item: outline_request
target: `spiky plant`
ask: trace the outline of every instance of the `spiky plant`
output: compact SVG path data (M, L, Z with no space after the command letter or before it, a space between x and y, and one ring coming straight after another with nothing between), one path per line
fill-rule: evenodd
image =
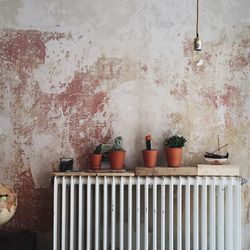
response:
M122 138L123 137L119 136L115 138L114 141L112 148L112 151L122 151L123 150L121 145L122 143Z
M152 139L151 135L147 135L145 138L146 144L146 148L147 150L151 150L151 139Z
M94 154L101 154L102 150L102 146L100 143L95 149L93 153Z
M167 147L177 148L181 148L185 146L185 143L188 141L182 136L174 135L164 140L164 145Z

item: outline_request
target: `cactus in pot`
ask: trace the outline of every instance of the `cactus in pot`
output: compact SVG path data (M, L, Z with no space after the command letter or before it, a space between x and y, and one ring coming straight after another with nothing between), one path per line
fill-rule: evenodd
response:
M158 151L156 149L152 149L151 144L152 136L150 135L148 135L145 137L146 149L142 151L143 153L144 166L146 167L150 167L151 168L156 166L157 158Z
M182 155L182 149L185 145L187 141L183 136L180 136L175 134L175 135L172 136L164 140L165 151L166 157L167 162L169 167L179 167L181 163Z
M92 169L100 169L101 167L102 155L101 151L102 153L102 145L100 144L95 148L94 152L90 155L90 165Z
M109 157L111 166L111 169L115 170L119 170L124 169L124 164L126 151L122 148L122 138L123 137L119 136L115 138L114 141L112 148L109 153Z

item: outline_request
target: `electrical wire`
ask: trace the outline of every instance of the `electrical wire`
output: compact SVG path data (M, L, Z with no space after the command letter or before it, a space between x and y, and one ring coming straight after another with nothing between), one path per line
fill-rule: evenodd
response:
M198 38L198 34L199 22L199 0L197 0L197 13L195 14L197 14L196 18L197 16L196 23L196 33Z

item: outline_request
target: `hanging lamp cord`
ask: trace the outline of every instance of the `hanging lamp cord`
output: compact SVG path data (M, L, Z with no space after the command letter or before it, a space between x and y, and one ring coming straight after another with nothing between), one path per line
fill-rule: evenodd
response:
M196 32L197 38L199 36L198 32L199 24L199 0L197 0L197 11L196 15L197 13L196 26Z

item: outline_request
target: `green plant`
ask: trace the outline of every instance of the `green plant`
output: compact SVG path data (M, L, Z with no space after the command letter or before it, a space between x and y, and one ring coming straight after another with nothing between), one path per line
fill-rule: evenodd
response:
M185 146L185 143L188 141L182 136L174 135L164 140L164 144L166 147L177 148L181 148Z
M152 139L151 135L147 135L145 138L146 144L146 150L151 150L151 139Z
M114 141L111 151L122 151L123 150L121 146L122 142L122 138L123 137L119 136L115 138Z
M93 153L94 154L101 154L102 152L102 146L100 143L95 149Z

